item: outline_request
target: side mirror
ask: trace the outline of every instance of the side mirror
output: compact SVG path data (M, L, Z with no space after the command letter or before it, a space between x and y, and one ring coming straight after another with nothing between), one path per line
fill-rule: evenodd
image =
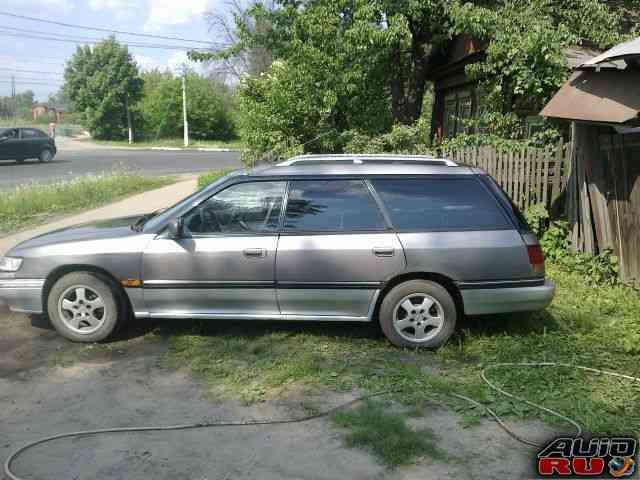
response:
M183 218L179 218L175 219L171 219L167 226L168 237L172 239L178 239L183 237Z

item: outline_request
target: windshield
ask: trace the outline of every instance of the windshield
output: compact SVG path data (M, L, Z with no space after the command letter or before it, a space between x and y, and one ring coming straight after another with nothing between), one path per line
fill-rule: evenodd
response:
M245 170L237 170L221 177L205 187L196 191L179 202L155 216L151 218L144 224L144 228L152 229L162 224L167 220L176 215L176 213L181 212L189 206L193 206L204 191L214 189L232 177L245 173Z

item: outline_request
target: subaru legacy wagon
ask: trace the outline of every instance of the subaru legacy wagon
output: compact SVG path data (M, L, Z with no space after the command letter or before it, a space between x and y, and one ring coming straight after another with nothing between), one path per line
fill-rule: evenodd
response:
M330 321L335 322L378 322L387 338L396 346L434 348L449 339L462 315L543 310L553 299L555 284L545 279L544 258L537 240L519 211L491 177L480 169L433 158L414 156L299 156L283 163L230 173L168 209L136 218L123 218L80 225L39 236L18 245L0 259L0 296L14 312L45 313L59 333L72 341L93 342L108 339L128 317L173 319Z

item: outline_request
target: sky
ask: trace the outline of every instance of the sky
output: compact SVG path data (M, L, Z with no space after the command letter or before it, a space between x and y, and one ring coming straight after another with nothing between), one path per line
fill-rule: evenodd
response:
M205 41L215 41L214 35L210 32L203 14L208 11L223 12L225 8L225 0L1 0L0 11L72 24ZM99 39L109 35L108 33L77 29L4 16L0 16L0 96L9 95L11 91L10 76L15 75L17 93L29 89L35 92L37 100L46 101L49 94L57 91L62 83L64 63L76 49L76 44L44 39L25 38L24 35L87 37ZM155 49L130 46L130 51L141 69L168 68L174 71L186 62L198 70L204 68L198 64L191 64L186 57L186 50ZM116 35L118 40L160 44L199 45L164 40ZM42 85L27 82L47 83ZM23 32L19 29L37 32Z

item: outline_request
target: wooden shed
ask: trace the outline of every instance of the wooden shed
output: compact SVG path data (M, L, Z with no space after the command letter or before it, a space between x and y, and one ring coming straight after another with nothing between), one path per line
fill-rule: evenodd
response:
M541 115L571 121L572 138L571 173L567 188L566 212L571 226L572 243L576 249L593 254L610 248L620 260L620 275L623 280L640 279L640 38L633 41L622 44L578 66L572 76L543 109Z

